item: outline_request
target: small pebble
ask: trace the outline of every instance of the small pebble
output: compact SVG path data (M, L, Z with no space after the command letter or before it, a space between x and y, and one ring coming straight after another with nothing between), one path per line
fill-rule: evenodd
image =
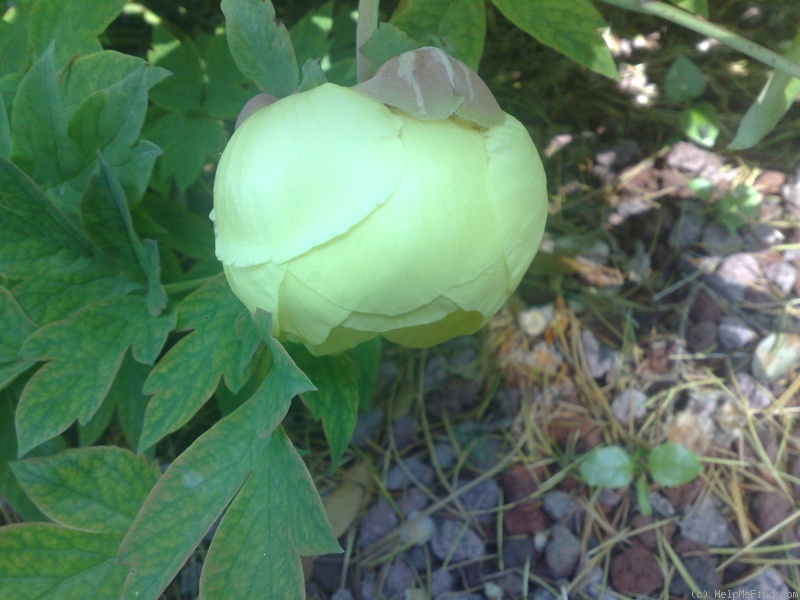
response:
M422 545L428 542L432 537L435 530L435 525L432 518L428 516L422 517L415 513L411 513L408 517L408 522L403 525L399 531L400 538L404 543L418 545Z
M484 596L486 600L503 600L503 591L500 586L493 582L489 582L484 585Z
M650 504L655 514L664 518L672 518L676 513L675 509L671 502L661 494L652 490L648 496Z
M430 466L422 462L419 458L412 457L402 461L402 464L396 464L389 470L386 480L386 488L390 491L399 491L408 487L413 484L416 485L420 484L427 487L431 484L434 478L434 471Z
M796 268L788 263L783 261L779 261L767 265L763 267L764 276L778 288L784 296L788 296L794 288L797 281L798 272Z
M347 589L342 588L336 591L330 598L330 600L354 600L354 597L351 592Z
M451 572L445 569L438 569L431 574L430 585L430 592L434 599L435 598L453 591L454 585L454 578Z
M351 440L354 445L358 447L363 447L369 443L376 435L379 428L383 422L384 414L382 409L378 408L373 408L359 414L352 436Z
M457 459L456 455L450 443L438 443L434 445L433 452L436 459L441 469L446 470L453 466L456 463Z
M401 600L405 595L406 591L413 588L415 579L415 574L401 555L397 557L390 567L385 578L383 588L383 593L387 600L392 599L396 599Z
M436 528L430 543L431 549L434 555L441 560L445 560L450 556L450 562L458 562L480 558L485 554L485 547L484 542L480 535L471 528L460 522L448 519L441 519L436 522Z
M520 312L517 317L518 323L521 329L529 336L534 337L541 335L552 321L555 315L555 310L552 304L542 306L534 307Z
M368 547L398 527L399 520L392 508L386 500L380 500L364 514L359 527L359 543L362 548Z
M572 575L578 563L581 552L580 541L567 527L560 525L555 525L552 529L550 538L545 549L545 562L552 576L556 578L567 578Z
M690 556L686 557L682 557L681 560L687 572L698 587L694 590L690 589L677 570L670 583L670 592L674 595L682 597L695 597L692 592L702 591L707 592L709 597L713 597L714 590L719 590L721 585L721 578L716 569L717 565L713 558L709 556Z
M751 253L739 252L728 256L722 261L714 273L709 276L706 281L707 285L732 302L743 302L746 289L757 282L761 274L760 265L757 258Z
M731 533L727 522L719 511L710 497L704 497L700 502L695 504L678 523L683 536L697 543L712 547L728 547L731 542Z
M754 410L760 410L768 407L772 402L771 396L767 390L756 382L754 378L742 371L738 371L735 375L739 389L751 408Z
M580 520L585 511L570 495L562 491L555 491L545 495L542 500L542 507L545 512L553 522L567 525L571 530L576 531Z
M800 335L793 333L771 333L760 342L755 350L751 368L753 376L759 381L764 384L775 382L784 376L800 362Z
M631 419L642 419L646 414L645 404L647 399L647 395L639 389L630 388L623 390L615 396L611 404L611 409L612 413L619 422L623 424L629 423Z
M584 329L581 333L581 340L587 367L593 379L599 379L603 378L615 369L617 360L617 353L599 342L594 334L589 329Z
M730 598L747 598L748 594L752 597L753 591L757 589L760 598L790 598L790 592L780 573L775 568L771 567L762 571L752 578L746 581L743 585L730 589L728 592Z
M459 494L460 503L467 512L469 517L473 518L472 512L479 513L473 516L481 523L486 523L492 520L495 516L493 509L496 509L499 503L501 490L498 484L492 479L486 479L481 481L466 491ZM456 490L465 487L469 482L460 479L456 486Z
M741 236L734 232L732 233L722 226L717 223L711 223L705 227L700 243L707 253L712 256L723 256L729 254L742 247L744 242Z
M719 324L717 332L717 337L720 344L725 350L736 350L744 347L753 341L757 338L757 333L752 329L740 318L734 315L723 315L719 320Z
M417 425L414 419L408 416L395 418L392 422L392 433L395 445L400 452L417 441L419 434Z
M689 324L686 335L687 339L687 344L690 350L696 352L707 350L716 342L718 329L718 325L712 321L702 321L697 323Z

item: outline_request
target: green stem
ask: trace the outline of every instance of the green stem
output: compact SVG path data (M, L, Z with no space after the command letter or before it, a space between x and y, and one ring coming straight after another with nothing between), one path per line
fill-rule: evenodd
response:
M362 54L361 48L378 27L379 5L381 0L359 0L356 36L356 61L358 82L360 83L370 78L374 75L376 70L374 65Z
M192 291L200 287L209 281L215 278L216 276L207 277L172 283L163 285L164 290L169 294L176 294L188 291Z
M677 24L701 34L715 39L724 44L771 67L786 73L796 78L800 78L800 64L795 63L772 51L730 31L676 7L654 0L600 0L605 3L629 10L659 17Z

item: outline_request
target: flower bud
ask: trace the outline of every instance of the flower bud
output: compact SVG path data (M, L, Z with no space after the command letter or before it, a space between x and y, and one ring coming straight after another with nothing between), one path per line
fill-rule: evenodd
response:
M478 329L502 306L525 274L542 238L547 206L546 183L541 160L524 126L505 113L500 123L486 129L456 116L439 120L422 120L351 90L330 83L278 100L248 117L234 134L220 159L214 189L216 251L233 291L251 311L259 307L272 313L273 334L280 339L304 343L315 355L340 352L379 335L409 347L426 347Z

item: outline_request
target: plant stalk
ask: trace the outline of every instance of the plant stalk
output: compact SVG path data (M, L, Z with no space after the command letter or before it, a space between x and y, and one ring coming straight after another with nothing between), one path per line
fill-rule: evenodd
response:
M709 22L697 16L678 8L656 0L600 0L604 3L636 12L647 14L659 17L716 40L771 67L786 73L796 78L800 78L800 65L766 48L732 32L722 27Z
M356 61L358 84L372 77L376 71L375 66L361 53L361 48L366 42L378 27L379 9L380 0L359 0L356 36Z

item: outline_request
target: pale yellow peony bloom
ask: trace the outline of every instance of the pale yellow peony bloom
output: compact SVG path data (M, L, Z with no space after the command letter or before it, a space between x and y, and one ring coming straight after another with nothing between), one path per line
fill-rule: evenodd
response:
M233 291L252 312L258 307L273 313L273 334L280 339L301 342L317 355L340 352L379 335L409 347L426 347L478 329L503 305L525 274L541 242L548 204L542 162L524 126L507 114L499 125L484 129L457 117L441 120L422 120L366 97L353 90L329 83L282 99L252 114L232 136L219 164L214 189L216 250Z

